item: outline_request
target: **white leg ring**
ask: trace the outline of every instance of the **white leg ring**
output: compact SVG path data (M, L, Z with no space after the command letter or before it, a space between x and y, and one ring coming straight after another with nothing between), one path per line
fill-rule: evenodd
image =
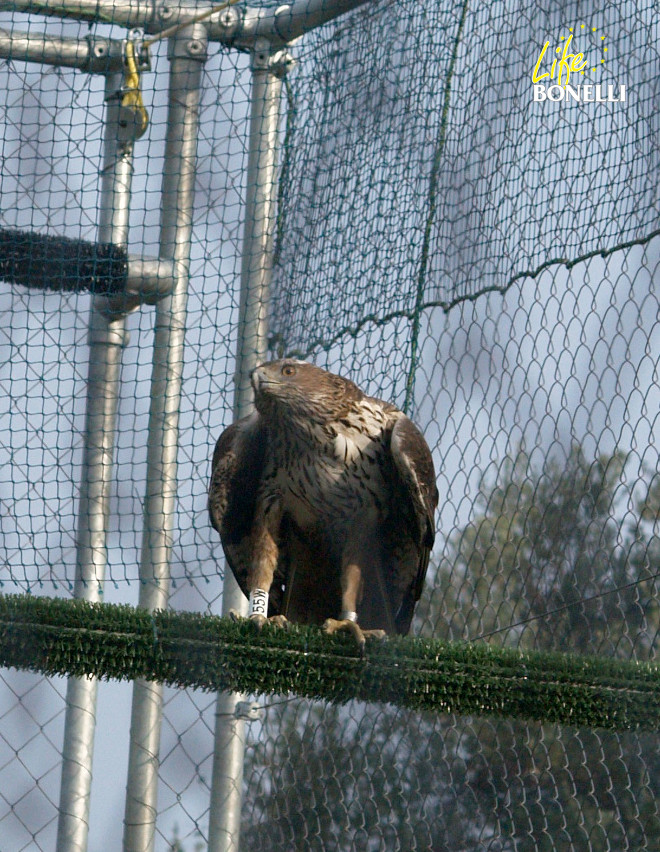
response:
M269 596L267 592L259 588L255 588L250 592L249 599L249 609L248 616L257 615L261 615L267 618L268 608L268 602Z

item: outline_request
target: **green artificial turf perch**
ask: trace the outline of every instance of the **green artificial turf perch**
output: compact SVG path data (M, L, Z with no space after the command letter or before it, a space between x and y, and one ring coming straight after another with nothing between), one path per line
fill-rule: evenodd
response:
M511 717L578 726L619 730L660 728L660 669L659 665L555 653L525 653L479 644L455 643L395 636L385 641L369 640L364 658L347 635L328 636L314 627L293 627L289 632L267 627L257 633L250 625L214 616L167 611L153 613L133 607L27 595L0 596L0 665L54 675L95 676L102 679L148 679L179 687L267 694L290 694L342 703L354 698L432 712Z

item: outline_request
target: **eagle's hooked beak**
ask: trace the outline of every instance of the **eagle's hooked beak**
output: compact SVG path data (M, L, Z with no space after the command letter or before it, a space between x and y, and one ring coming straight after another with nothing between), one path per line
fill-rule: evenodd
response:
M265 385L273 383L272 376L270 376L266 369L266 365L260 365L253 369L250 375L251 383L256 396L261 391L263 391Z
M255 397L271 392L277 394L277 389L282 387L285 382L283 382L281 373L283 374L285 370L291 369L287 364L280 369L279 362L268 362L260 365L253 369L250 375L252 385L255 393ZM289 374L287 371L286 375L288 378Z
M253 389L256 395L258 392L261 379L260 371L260 367L256 367L256 368L252 370L250 374L250 378Z

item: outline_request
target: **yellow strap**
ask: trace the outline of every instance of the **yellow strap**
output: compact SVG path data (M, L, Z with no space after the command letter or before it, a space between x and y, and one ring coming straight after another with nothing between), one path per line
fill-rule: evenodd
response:
M143 135L148 125L149 117L143 102L140 86L140 75L138 69L138 65L135 54L135 43L127 40L126 46L124 82L121 106L131 110L136 114L136 124L138 128L136 138Z

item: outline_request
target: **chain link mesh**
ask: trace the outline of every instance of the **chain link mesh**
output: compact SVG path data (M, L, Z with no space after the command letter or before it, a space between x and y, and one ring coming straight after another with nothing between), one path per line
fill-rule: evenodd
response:
M660 492L658 445L660 323L658 207L658 21L651 3L609 4L596 13L584 3L531 6L376 2L308 35L293 48L298 64L285 81L275 273L270 310L272 354L299 353L411 411L433 449L441 498L435 554L412 632L418 635L637 659L656 659L659 638ZM242 835L244 850L654 850L660 845L660 771L657 734L610 733L523 722L431 716L355 702L339 708L287 697L265 701L265 718L248 726ZM224 566L220 546L204 512L213 441L231 418L249 110L249 57L234 50L212 48L203 79L173 545L171 607L219 613ZM0 281L0 579L4 590L67 595L73 591L87 374L89 293L40 293ZM97 231L104 114L102 77L3 60L0 227L95 242ZM65 683L24 673L3 672L0 706L0 830L8 849L53 849L55 844ZM129 341L123 352L105 599L137 603L154 317L146 306L128 316ZM188 851L206 848L215 704L212 695L165 689L156 849ZM157 256L169 69L164 44L159 44L141 81L151 126L135 147L129 253ZM125 781L130 687L101 683L89 849L119 846ZM628 87L626 104L532 104L531 73L540 48L585 23L589 48L607 61L589 79ZM0 26L86 39L91 28L7 12ZM93 24L92 34L124 38L120 28Z

